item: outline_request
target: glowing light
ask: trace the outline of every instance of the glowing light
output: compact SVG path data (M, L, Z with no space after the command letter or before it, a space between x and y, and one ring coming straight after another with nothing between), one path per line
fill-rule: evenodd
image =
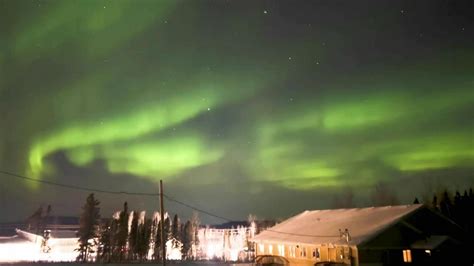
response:
M171 239L166 242L166 256L168 260L180 260L182 259L182 255L181 251L183 244L179 241L175 239Z
M285 256L285 252L284 245L280 245L282 244L278 245L278 252L280 256Z
M199 246L205 256L200 258L202 259L210 260L215 259L219 259L227 261L237 261L244 258L239 257L244 254L246 249L248 249L247 244L248 238L254 236L254 232L251 228L243 227L239 227L235 229L219 229L203 228L198 230Z
M16 236L8 238L1 238L5 242L0 244L0 263L4 263L24 261L36 262L34 261L61 262L74 261L79 254L75 250L77 247L77 238L51 238L48 240L48 244L51 248L50 252L46 253L42 252L41 247L42 237L22 231L19 232L23 237Z

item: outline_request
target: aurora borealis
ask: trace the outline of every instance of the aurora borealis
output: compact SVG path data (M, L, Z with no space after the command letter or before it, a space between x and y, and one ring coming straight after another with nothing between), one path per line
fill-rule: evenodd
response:
M443 186L463 189L473 184L474 152L473 132L474 96L474 8L470 1L357 1L350 2L308 1L91 1L0 0L0 168L37 179L124 191L156 191L158 180L163 179L172 196L230 217L245 217L249 212L264 217L287 216L303 209L330 207L333 197L350 187L360 204L365 204L374 185L385 181L404 203ZM21 218L42 203L71 201L55 209L65 213L80 205L84 195L78 192L59 191L40 184L8 179L2 175L1 208L12 212L5 219ZM99 196L106 209L120 208L116 201L130 201L140 208L153 209L157 203L145 198L128 199ZM182 214L190 211L170 205ZM285 201L279 208L271 208L272 204Z

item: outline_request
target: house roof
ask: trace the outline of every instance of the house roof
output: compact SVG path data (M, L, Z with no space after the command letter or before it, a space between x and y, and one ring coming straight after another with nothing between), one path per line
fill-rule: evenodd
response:
M344 209L305 211L278 224L262 232L252 239L256 242L298 243L315 244L341 244L357 245L370 239L382 231L398 221L403 217L424 206L419 204L408 205L362 208ZM340 234L340 228L343 232L347 227L350 237L349 243Z

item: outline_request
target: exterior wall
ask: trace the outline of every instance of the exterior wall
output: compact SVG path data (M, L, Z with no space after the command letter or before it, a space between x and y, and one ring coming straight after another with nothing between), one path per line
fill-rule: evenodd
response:
M256 252L256 256L269 255L283 257L289 261L291 265L313 265L318 262L334 262L341 263L341 265L354 265L358 266L358 255L357 248L354 246L312 245L304 244L293 244L271 243L257 243L255 248Z

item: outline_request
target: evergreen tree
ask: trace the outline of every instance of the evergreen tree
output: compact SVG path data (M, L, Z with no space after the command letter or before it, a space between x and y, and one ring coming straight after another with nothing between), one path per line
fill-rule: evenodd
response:
M162 228L161 230L161 225L162 221L160 220L157 224L157 228L155 238L155 245L154 256L156 260L161 260L162 255L161 250L162 245L161 236Z
M437 197L436 194L434 194L432 202L432 207L434 210L438 210L439 212L438 199Z
M119 220L118 217L117 218L113 218L110 223L110 250L111 248L110 255L110 261L118 261L120 256L118 245Z
M98 253L98 260L102 262L108 263L111 262L112 256L113 245L112 236L113 233L111 224L112 225L113 221L106 221L102 226L100 232L99 244Z
M86 262L90 254L94 252L92 248L96 243L95 239L98 235L98 228L100 216L99 211L99 207L100 202L94 198L94 194L93 193L88 196L85 204L83 207L83 211L80 218L80 225L78 235L79 239L78 240L79 246L77 250L79 253L77 260L81 262Z
M173 238L181 242L181 227L179 218L177 214L175 214L173 218L173 220L171 232L171 238Z
M193 258L195 258L194 256L198 255L193 250L199 246L199 239L198 234L199 230L200 222L199 216L197 212L193 212L192 218L191 219L191 223L192 227L193 235L191 243L192 254Z
M138 234L137 249L137 253L138 259L142 261L147 259L147 257L150 246L151 231L152 223L150 219L145 219L144 223L140 225L139 226Z
M463 209L462 202L462 197L459 191L456 191L454 199L453 210L452 216L454 221L458 223L460 225L462 225L463 220L461 216L462 216Z
M193 228L191 222L188 220L185 224L184 226L182 242L183 244L181 252L182 252L182 259L185 260L189 258L189 254L191 250L193 237L194 235Z
M466 205L466 215L467 219L466 219L468 230L471 234L474 234L474 215L468 215L471 214L474 212L474 196L472 188L471 189L470 187Z
M129 242L129 260L133 260L137 259L138 249L138 240L139 232L138 234L139 227L138 223L139 218L139 214L136 210L132 212L133 217L132 222L130 228L129 239L128 244Z
M449 193L446 189L443 194L442 200L440 202L440 208L442 213L446 216L450 218L452 218L452 204Z
M37 233L35 234L39 234L40 229L41 225L41 220L43 216L43 208L41 205L26 221L27 225L28 223L27 229L29 230L33 230Z
M171 238L171 234L170 229L171 231L170 219L167 217L164 222L164 226L163 224L164 230L164 243L161 242L161 231L162 233L161 225L162 221L159 221L156 235L155 248L155 252L154 250L156 260L161 260L162 258L162 245L165 245L166 248L166 242Z
M166 219L165 217L164 228L164 233L165 245L167 241L171 239L172 235L171 237L171 222L168 216Z
M128 253L127 252L126 247L127 249L128 231L128 221L129 215L128 208L128 204L126 201L124 204L123 211L120 212L118 222L117 228L117 232L115 238L115 247L114 254L116 258L121 262L124 258L124 254Z

